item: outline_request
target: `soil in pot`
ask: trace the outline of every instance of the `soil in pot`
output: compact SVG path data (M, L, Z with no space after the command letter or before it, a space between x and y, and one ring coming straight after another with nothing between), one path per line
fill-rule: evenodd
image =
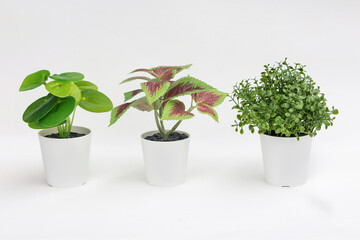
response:
M174 133L171 133L168 139L169 140L164 140L161 134L159 133L154 134L150 136L145 137L145 139L152 141L164 142L171 141L175 141L182 140L187 138L189 137L185 134L180 133L176 132L172 132Z
M74 132L70 132L70 134L68 138L75 138L84 136L87 134L78 133ZM56 138L60 139L61 138L59 134L60 133L53 133L48 135L44 136L46 137L51 138Z

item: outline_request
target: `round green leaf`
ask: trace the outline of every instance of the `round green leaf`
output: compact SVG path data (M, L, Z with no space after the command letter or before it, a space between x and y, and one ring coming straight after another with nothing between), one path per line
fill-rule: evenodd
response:
M66 82L75 82L80 81L84 79L84 75L82 73L74 72L65 72L67 73L56 74L49 76L51 78L57 81Z
M48 70L41 70L27 76L22 83L20 87L19 91L24 91L33 89L41 85L47 80L50 73Z
M78 81L80 82L75 82L75 83L80 90L89 89L98 90L98 87L94 84L88 81Z
M79 88L74 83L70 83L72 84L72 87L69 95L75 98L76 102L79 103L81 99L81 92Z
M38 99L28 106L23 115L23 121L30 123L34 122L40 119L46 115L58 102L58 97L49 94L49 95Z
M51 127L45 127L41 125L39 121L35 121L37 122L28 123L28 126L33 129L46 129Z
M39 121L34 121L36 122L28 123L28 126L33 129L47 129L52 127L46 127L42 125L41 125ZM60 124L58 125L64 124L67 122L65 121L64 121Z
M46 84L45 87L50 93L61 98L69 96L73 86L71 82L63 82L53 81Z
M39 121L40 124L45 127L54 127L59 125L65 121L67 117L69 117L72 112L73 112L76 105L76 100L72 97L70 96L65 98L59 99L58 104L48 113L42 118Z
M81 91L82 95L81 102L80 100L79 106L88 111L93 112L106 112L110 111L113 107L113 105L111 101L107 96L100 92L96 90L90 89L86 89Z

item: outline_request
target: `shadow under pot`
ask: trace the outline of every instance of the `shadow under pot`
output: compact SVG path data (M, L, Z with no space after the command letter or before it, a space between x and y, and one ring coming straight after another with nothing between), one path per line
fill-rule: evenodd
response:
M262 150L262 154L264 166L265 180L272 185L282 187L292 187L305 184L308 178L310 153L311 151L312 138L307 135L300 137L298 141L295 137L279 137L262 134L260 136Z
M158 131L151 131L145 133L141 135L141 140L145 165L147 182L152 185L160 187L172 187L180 185L184 183L186 178L187 163L190 138L190 136L187 132L176 131L181 134L185 134L187 138L179 140L173 141L154 141L145 139L145 138L154 134L158 133Z
M46 136L57 132L57 128L46 129L39 131L39 137L42 155L45 171L47 183L53 187L74 187L82 185L86 183L88 175L89 158L91 138L91 133L90 129L83 127L73 126L71 131L80 134L86 134L82 136L71 138L51 138Z

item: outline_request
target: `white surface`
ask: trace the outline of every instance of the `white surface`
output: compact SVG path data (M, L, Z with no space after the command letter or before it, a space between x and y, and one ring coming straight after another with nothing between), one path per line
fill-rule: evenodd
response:
M298 141L295 137L277 137L261 134L260 137L265 179L269 184L280 187L296 187L305 184L308 178L309 164L311 148L312 138L308 136L301 136Z
M91 140L91 131L88 129L83 127L73 126L71 131L87 135L81 137L66 139L56 139L44 137L47 135L58 132L56 128L40 130L39 134L39 138L41 151L47 183L53 187L73 187L80 186L86 183L88 175L89 159Z
M146 176L147 182L155 186L164 187L173 187L178 186L185 183L187 171L188 152L189 152L190 135L184 132L179 132L188 136L188 138L182 140L171 142L156 142L144 139L145 137L150 136L158 132L159 131L150 131L141 135L141 140Z
M0 0L0 79L1 83L0 106L1 111L0 140L0 239L207 239L360 239L360 207L360 156L358 130L359 111L360 21L360 1L232 1L192 0L176 1L142 0L126 1L6 1ZM90 128L93 132L89 182L82 187L71 189L54 189L46 185L37 134L22 122L21 117L25 107L46 92L43 88L20 94L18 88L26 75L40 69L48 69L53 73L80 71L113 100L115 105L123 102L123 92L138 87L139 82L118 86L119 82L127 77L127 73L138 67L149 67L167 64L194 64L189 71L185 71L178 76L189 74L230 93L233 84L241 79L259 76L264 64L282 60L286 55L290 62L300 62L307 65L308 72L326 94L329 106L334 105L341 111L333 126L326 131L321 131L313 141L309 180L304 186L293 188L277 188L264 183L259 136L247 133L240 137L230 126L236 116L229 101L217 108L220 125L205 115L195 113L196 117L181 124L179 128L191 134L187 182L179 187L168 189L152 187L145 180L140 138L142 133L155 128L153 114L129 110L117 124L108 128L109 114L92 114L79 109L76 114L75 124Z

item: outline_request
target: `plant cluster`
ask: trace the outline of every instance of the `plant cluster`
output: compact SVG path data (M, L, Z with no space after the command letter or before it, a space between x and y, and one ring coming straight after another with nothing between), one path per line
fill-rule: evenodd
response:
M249 129L253 134L255 131L255 127L258 128L258 133L284 137L297 137L307 135L311 137L315 136L322 126L326 128L333 125L334 115L338 114L338 110L333 107L330 109L326 104L326 100L319 87L315 83L310 76L306 74L305 66L298 63L291 67L285 58L284 62L280 62L273 66L265 65L260 80L254 79L248 79L236 84L230 97L235 104L233 107L238 113L233 127L242 134L244 133L243 127L247 125Z
M110 111L113 107L111 100L105 95L99 91L96 85L88 81L84 81L84 75L77 72L70 72L50 75L49 70L41 70L27 76L22 83L19 90L22 91L27 91L44 85L49 94L38 99L28 106L23 115L23 121L27 123L32 129L43 129L57 127L60 137L65 138L69 137L74 118L76 107L79 106L84 109L91 112L105 112ZM49 78L53 80L48 82Z
M142 76L137 76L131 77L121 82L124 83L135 80L144 80L145 82L141 84L141 88L124 93L125 103L112 109L110 125L114 124L131 106L141 111L154 111L155 122L158 129L164 140L168 140L171 133L173 133L182 121L194 117L193 110L196 109L201 113L206 114L218 122L218 116L214 108L223 102L227 94L222 92L199 80L190 76L183 77L175 81L173 79L175 75L185 69L188 69L191 65L184 66L163 66L146 69L137 69L130 73L141 72L149 73L150 77ZM187 95L191 95L191 104L189 108L185 109L185 104L176 98ZM175 124L170 130L166 130L164 124L164 120L177 120ZM126 102L142 92L146 95L138 99Z

